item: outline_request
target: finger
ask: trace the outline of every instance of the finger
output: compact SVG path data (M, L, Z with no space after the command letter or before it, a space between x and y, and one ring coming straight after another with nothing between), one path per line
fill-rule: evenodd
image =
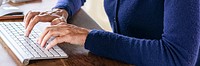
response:
M30 12L31 12L30 10L27 14L26 12L26 16L25 14L23 22L25 22L26 18L29 13Z
M39 22L40 18L40 16L36 16L31 20L30 25L29 23L26 29L25 36L30 36L28 35L32 32L31 31L35 25Z
M56 19L53 19L51 25L55 25L61 22L62 21L58 18L54 18Z
M41 46L44 47L48 40L53 36L54 32L48 32L42 40Z
M45 49L47 50L51 48L59 43L63 42L59 40L63 40L62 39L61 37L57 37L47 45Z
M34 16L39 14L39 12L31 12L31 10L25 18L25 27L26 29L29 24L31 20Z
M62 22L67 22L67 19L63 16L59 18L62 20L64 21Z
M56 25L67 25L67 22L61 22Z
M41 35L38 40L38 43L41 44L42 40L49 31L50 27L47 27Z
M28 23L26 22L28 14L32 11L29 11L24 17L23 23L24 21L25 23L25 28L28 26L26 24Z
M40 12L40 15L43 15L47 13L48 12Z

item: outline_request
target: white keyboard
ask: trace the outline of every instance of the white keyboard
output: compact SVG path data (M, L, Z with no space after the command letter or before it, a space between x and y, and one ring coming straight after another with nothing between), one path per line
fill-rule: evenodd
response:
M55 45L52 49L46 50L40 46L40 45L36 43L36 39L40 36L37 34L39 34L42 32L36 28L34 28L29 36L30 37L24 37L24 33L25 29L23 25L25 24L22 22L0 22L0 35L1 37L7 45L18 58L22 63L26 65L30 63L29 62L30 60L47 59L63 58L67 58L68 56L60 47L56 46Z

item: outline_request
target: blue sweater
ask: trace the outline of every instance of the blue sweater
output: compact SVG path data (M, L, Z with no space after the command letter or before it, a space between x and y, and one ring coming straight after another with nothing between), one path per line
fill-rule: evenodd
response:
M92 30L89 34L86 40L85 47L86 49L90 50L90 52L95 54L101 56L113 59L132 64L139 66L196 66L200 66L198 58L200 41L200 9L200 4L199 0L104 0L104 6L112 27L114 33L98 30ZM72 17L80 8L84 4L85 0L59 0L55 8L61 8L66 9L69 13Z

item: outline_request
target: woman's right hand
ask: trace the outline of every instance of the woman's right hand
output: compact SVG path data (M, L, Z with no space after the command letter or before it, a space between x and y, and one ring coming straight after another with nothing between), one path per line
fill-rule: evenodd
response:
M28 13L24 18L26 33L25 31L25 36L29 36L29 35L31 32L34 26L39 22L51 22L52 25L59 24L57 23L63 22L67 22L68 14L68 12L66 10L62 9L55 9L51 11L41 12L37 12L29 11Z

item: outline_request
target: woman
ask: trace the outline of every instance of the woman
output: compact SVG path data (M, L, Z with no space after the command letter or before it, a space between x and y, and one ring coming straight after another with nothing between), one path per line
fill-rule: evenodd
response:
M98 30L90 30L85 28L79 27L66 23L66 18L70 19L80 8L84 4L85 0L59 0L53 11L43 12L29 12L26 17L25 15L26 34L24 35L28 36L35 24L41 21L45 22L48 21L52 23L53 25L46 28L46 29L39 38L38 43L44 46L47 40L52 36L57 37L45 48L48 49L59 43L66 42L73 44L83 45L86 49L90 50L90 52L100 56L107 57L113 59L122 61L127 63L134 64L138 66L195 66L199 66L198 63L196 64L198 56L200 41L200 27L199 4L200 4L199 0L104 0L105 9L110 21L114 33Z

